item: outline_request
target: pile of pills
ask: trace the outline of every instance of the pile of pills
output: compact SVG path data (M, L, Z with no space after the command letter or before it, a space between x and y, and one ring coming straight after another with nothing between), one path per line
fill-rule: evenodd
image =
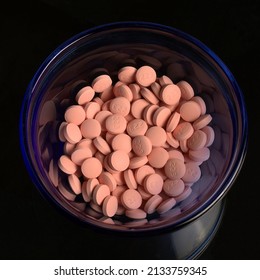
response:
M118 71L116 81L112 81L111 77L107 74L98 75L90 85L86 85L75 94L75 102L66 109L64 119L59 128L59 138L64 144L64 154L59 157L58 166L67 176L70 191L59 189L67 199L73 201L79 195L95 211L109 217L117 215L124 215L131 219L145 219L147 215L155 213L161 214L170 210L179 202L187 198L192 192L191 186L200 179L201 175L200 165L209 158L210 154L209 146L214 142L214 129L209 125L212 119L211 115L206 113L206 106L204 100L200 97L195 95L192 86L186 81L182 80L175 84L165 75L158 77L156 71L151 67L146 65L139 68L131 66L125 66Z

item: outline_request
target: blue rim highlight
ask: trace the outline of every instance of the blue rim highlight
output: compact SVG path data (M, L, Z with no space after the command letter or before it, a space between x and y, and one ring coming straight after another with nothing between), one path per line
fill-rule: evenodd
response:
M53 201L53 199L50 194L46 191L34 169L32 161L28 153L28 143L32 140L27 138L26 131L23 126L27 125L26 121L28 112L28 108L32 96L31 92L33 91L36 84L41 75L44 70L54 58L76 41L82 38L98 32L105 31L112 29L129 28L143 28L166 32L184 39L203 51L220 67L228 79L233 88L236 93L236 97L241 111L241 128L235 128L241 130L241 138L242 142L239 150L237 156L238 161L232 167L230 174L223 183L222 186L207 203L203 204L200 208L191 213L185 218L181 219L175 226L181 225L191 221L207 211L212 206L224 196L231 186L239 172L244 160L248 143L248 121L244 98L241 90L232 73L224 63L214 52L198 39L186 33L175 28L156 23L149 22L127 21L122 21L102 25L88 29L70 38L59 46L45 59L36 72L28 86L25 94L21 108L20 115L19 131L20 135L20 145L22 154L26 167L33 182L40 189ZM144 229L140 229L136 231L147 231ZM172 226L162 226L167 228ZM150 231L149 227L147 230Z

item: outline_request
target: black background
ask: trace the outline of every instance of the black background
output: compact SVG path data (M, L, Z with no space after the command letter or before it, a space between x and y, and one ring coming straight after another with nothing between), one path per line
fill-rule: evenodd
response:
M149 247L153 245L144 238L138 241L132 239L122 243L123 238L117 238L97 233L64 217L43 199L32 183L25 168L20 151L18 126L21 103L27 86L34 73L46 57L62 42L85 29L104 23L116 21L135 20L150 21L168 25L182 30L194 36L210 47L225 63L234 75L244 94L249 118L249 141L247 157L239 176L227 196L227 204L223 220L215 238L200 259L260 259L260 237L259 223L260 219L259 186L259 138L257 134L259 118L259 85L260 69L259 26L260 15L257 1L190 1L183 0L175 1L104 1L58 1L25 1L7 1L5 9L1 4L0 15L0 65L1 115L0 129L2 150L0 154L1 161L0 174L1 178L0 191L0 259L160 259L159 245L158 253L150 254ZM140 241L146 246L147 250L140 249Z

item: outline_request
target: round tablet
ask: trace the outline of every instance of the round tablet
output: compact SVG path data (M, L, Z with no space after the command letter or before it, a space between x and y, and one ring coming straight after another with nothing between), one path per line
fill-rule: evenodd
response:
M210 126L206 126L201 129L205 134L206 134L207 138L206 142L205 147L208 147L212 145L214 141L215 137L215 133L213 128Z
M86 159L92 157L92 153L90 149L88 148L77 148L79 149L75 149L72 153L71 156L71 160L76 164L80 166L83 162Z
M119 134L124 132L126 128L127 124L127 122L125 118L122 115L118 114L114 114L112 115L107 117L105 124L107 131L111 133L112 134Z
M197 102L192 101L188 101L184 103L183 103L180 108L180 114L182 119L188 122L192 122L199 118L200 114L201 116L201 111L200 107Z
M86 104L84 108L85 112L85 118L88 119L93 119L97 113L101 110L101 106L97 102L91 101Z
M133 171L130 169L126 169L128 170L125 170L123 174L124 174L124 178L125 182L129 189L137 189L137 184Z
M118 201L116 197L114 196L108 195L104 200L102 206L102 210L104 215L108 217L112 217L116 214L118 207Z
M104 74L99 76L94 79L91 85L95 92L99 92L98 93L102 92L108 88L112 85L112 81L109 75Z
M136 169L141 167L145 165L148 161L148 160L147 156L143 156L139 157L138 156L136 157L132 157L130 160L129 168L132 169Z
M164 106L161 106L154 112L153 117L153 124L160 127L165 127L171 114L171 110L168 108Z
M210 156L210 150L206 147L201 148L203 149L195 150L189 150L189 155L190 159L194 160L192 161L202 162L208 160Z
M68 176L68 181L71 188L73 192L77 195L81 193L81 183L79 179L75 174L72 174Z
M106 131L105 122L107 117L113 114L111 112L106 110L101 110L103 111L99 111L95 116L94 119L95 119L99 122L101 126L101 130L104 131Z
M147 165L144 165L134 171L135 178L138 184L143 185L143 181L145 177L151 174L154 174L155 172L155 171L151 166Z
M203 131L199 130L195 130L191 137L187 139L187 144L188 148L194 150L198 150L204 147L206 143L207 139L207 137L205 133Z
M149 139L154 147L159 147L163 145L166 141L166 134L165 130L161 127L157 126L153 126L149 128L145 134Z
M164 167L164 166L169 158L169 153L164 148L160 147L154 147L151 152L148 156L148 161L151 166L155 168L160 168Z
M114 136L111 142L111 146L115 152L117 150L122 150L128 153L132 150L132 143L131 145L132 140L130 136L124 133L120 134L119 134L115 136Z
M154 69L152 67L148 66L141 66L136 72L135 78L137 83L141 86L146 87L150 86L152 83L156 81L156 73Z
M168 151L169 159L177 158L178 159L182 160L184 163L184 157L182 152L176 149L170 149L172 150Z
M189 162L185 164L186 168L186 170L184 176L183 175L182 180L186 183L194 183L198 181L201 176L201 170L197 163L193 162Z
M150 103L153 104L158 104L159 102L159 100L151 90L147 88L144 87L140 89L140 93L142 97Z
M112 99L109 105L110 111L114 114L119 114L123 116L125 116L129 114L130 110L130 104L129 100L124 97L123 97L119 96L121 97L117 97L113 99Z
M109 155L109 163L113 169L117 170L118 171L123 171L127 169L129 165L130 161L128 154L124 151L122 150L118 150L113 152Z
M77 170L77 166L68 156L64 155L63 155L59 158L58 165L59 167L64 173L69 174L74 174Z
M133 209L131 210L126 210L125 213L126 216L132 219L145 219L147 215L147 213L141 209Z
M148 105L148 107L147 105L143 111L143 118L145 122L149 125L154 125L153 120L153 116L155 112L159 107L158 105Z
M122 67L118 72L118 77L119 81L124 82L122 83L129 84L135 82L135 77L137 69L135 67L131 66L124 66L126 67Z
M77 125L80 125L85 119L85 111L82 106L78 105L73 105L69 107L68 107L65 112L64 116L65 120L69 123L73 123Z
M166 131L168 132L172 132L177 126L179 124L180 118L180 114L178 112L174 112L169 118L167 121L166 127Z
M179 195L183 192L185 187L184 183L182 179L170 180L172 179L166 179L164 182L163 186L163 190L167 195L171 197L175 197Z
M160 98L165 104L170 105L174 105L178 103L180 99L181 95L181 93L180 89L177 85L171 84L167 84L161 88L161 90L159 94Z
M131 113L135 118L140 119L142 118L144 109L149 105L150 105L150 103L144 99L138 99L132 102L131 110Z
M155 195L148 199L144 206L144 210L147 214L151 214L155 212L157 207L159 206L162 201L163 200L161 196L157 194L158 195Z
M86 178L94 178L98 177L101 173L102 171L102 165L100 161L96 158L94 157L92 157L87 159L82 163L81 168L81 170L83 174Z
M81 124L80 128L82 135L85 138L92 139L100 135L101 131L101 126L99 122L95 119L87 119Z
M81 88L77 94L76 94L75 98L76 102L80 105L84 105L93 99L93 98L95 94L95 92L92 87L88 86L84 86L86 87Z
M143 181L144 189L149 193L153 195L160 194L160 193L162 190L163 184L163 180L161 176L159 174L155 173L146 176Z
M178 126L174 129L173 134L173 135L176 139L177 140L185 140L189 138L193 134L194 130L194 129L190 122L182 122L178 124Z
M212 118L210 114L206 114L201 116L195 121L194 120L193 126L195 130L201 129L206 126L211 122Z
M133 189L128 189L123 193L121 197L121 201L123 205L126 209L137 209L141 206L142 202L142 198L139 192Z
M142 119L134 119L128 122L126 130L129 136L134 137L140 135L144 135L148 128L148 126L144 120Z
M194 91L191 85L186 81L182 80L183 81L179 81L176 85L180 88L181 94L181 98L185 100L190 100L194 95Z
M106 155L108 155L111 151L110 147L106 140L101 137L102 136L97 136L94 140L93 138L93 143L94 145L97 149L99 151L103 154Z
M103 171L98 177L99 182L102 184L104 184L108 186L111 192L117 187L117 183L116 180L112 174L106 171Z
M170 179L174 180L182 178L185 173L186 169L185 165L183 161L179 159L173 158L174 159L169 159L166 163L164 167L164 169L166 176Z
M152 144L150 140L147 136L141 135L134 137L132 141L132 148L134 152L137 156L146 156L151 153L152 148Z
M69 142L69 143L74 144L78 143L82 138L81 130L80 129L76 124L72 123L68 123L64 128L63 130L65 139Z
M174 207L176 203L176 200L173 198L169 198L165 200L157 207L156 211L160 214L166 213L168 211Z
M96 186L93 191L93 202L98 205L101 205L105 198L110 195L110 191L108 186L104 184L100 184Z

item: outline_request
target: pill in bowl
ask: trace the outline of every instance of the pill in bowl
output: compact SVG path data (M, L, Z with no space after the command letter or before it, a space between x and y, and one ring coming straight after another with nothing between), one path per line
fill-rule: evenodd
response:
M65 42L46 59L36 73L28 87L21 110L20 127L20 137L23 156L32 180L43 195L66 214L85 224L106 230L121 232L154 232L165 229L173 229L193 221L205 213L226 195L239 172L246 154L247 140L247 117L242 93L232 74L221 60L205 45L193 37L179 30L158 24L141 22L120 22L100 26L84 31Z

